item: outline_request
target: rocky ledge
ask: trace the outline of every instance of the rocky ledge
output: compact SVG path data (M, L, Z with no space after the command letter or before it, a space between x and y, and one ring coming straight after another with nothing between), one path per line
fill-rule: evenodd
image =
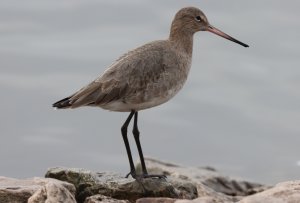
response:
M130 178L124 178L122 175L110 172L95 173L84 169L52 168L47 171L45 178L34 178L22 180L0 177L0 203L22 203L24 202L33 203L124 203L136 202L141 203L214 203L231 203L235 202L244 203L282 203L300 203L300 181L291 181L278 184L274 186L267 186L260 184L234 179L223 175L211 168L205 168L185 167L148 158L146 161L148 167L149 173L162 174L166 175L167 179L150 179L137 180ZM136 171L140 170L139 164Z

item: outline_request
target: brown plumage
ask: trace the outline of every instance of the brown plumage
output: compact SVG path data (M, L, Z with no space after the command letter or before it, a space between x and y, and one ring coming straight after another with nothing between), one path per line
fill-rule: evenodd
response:
M135 119L133 133L136 140L142 165L143 173L143 177L149 177L144 162L142 151L139 142L139 133L137 127L137 111L153 107L164 103L173 97L183 86L187 78L191 65L193 46L193 34L199 31L209 31L246 47L247 45L233 38L210 25L204 13L197 8L191 7L187 7L178 11L173 20L169 37L168 39L151 42L126 53L113 63L104 73L89 84L70 96L53 104L53 107L60 108L75 108L83 106L95 106L112 111L131 112L128 118L122 128L122 132L130 164L131 171L130 173L135 179L137 176L135 171L127 138L127 127L133 115Z
M168 40L163 41L157 41L147 44L132 51L124 55L109 67L104 74L68 98L54 104L54 107L63 108L74 108L85 105L96 106L115 111L124 111L139 110L152 107L153 104L164 102L171 98L182 86L187 77L191 61L191 49L189 53L177 53L175 45Z

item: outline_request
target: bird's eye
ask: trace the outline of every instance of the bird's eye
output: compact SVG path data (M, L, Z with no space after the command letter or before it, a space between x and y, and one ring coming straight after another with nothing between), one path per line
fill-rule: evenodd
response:
M196 21L200 22L202 20L200 16L197 16L195 17Z

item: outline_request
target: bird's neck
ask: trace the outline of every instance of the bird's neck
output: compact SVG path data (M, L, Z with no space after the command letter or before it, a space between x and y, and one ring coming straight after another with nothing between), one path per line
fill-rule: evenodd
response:
M172 26L169 38L169 42L170 40L177 48L182 50L188 54L188 55L192 55L193 47L193 33L188 32L184 32L182 29Z

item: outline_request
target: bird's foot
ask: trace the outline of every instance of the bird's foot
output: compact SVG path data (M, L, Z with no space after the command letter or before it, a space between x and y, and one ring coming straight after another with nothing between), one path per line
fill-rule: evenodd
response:
M135 171L131 171L124 177L127 178L131 175L135 180L136 178L135 177L137 176Z
M164 179L164 181L167 177L165 175L151 174L146 173L140 174L136 174L135 170L130 172L124 177L128 178L130 174L134 179L135 179L139 180L149 178L160 179Z

